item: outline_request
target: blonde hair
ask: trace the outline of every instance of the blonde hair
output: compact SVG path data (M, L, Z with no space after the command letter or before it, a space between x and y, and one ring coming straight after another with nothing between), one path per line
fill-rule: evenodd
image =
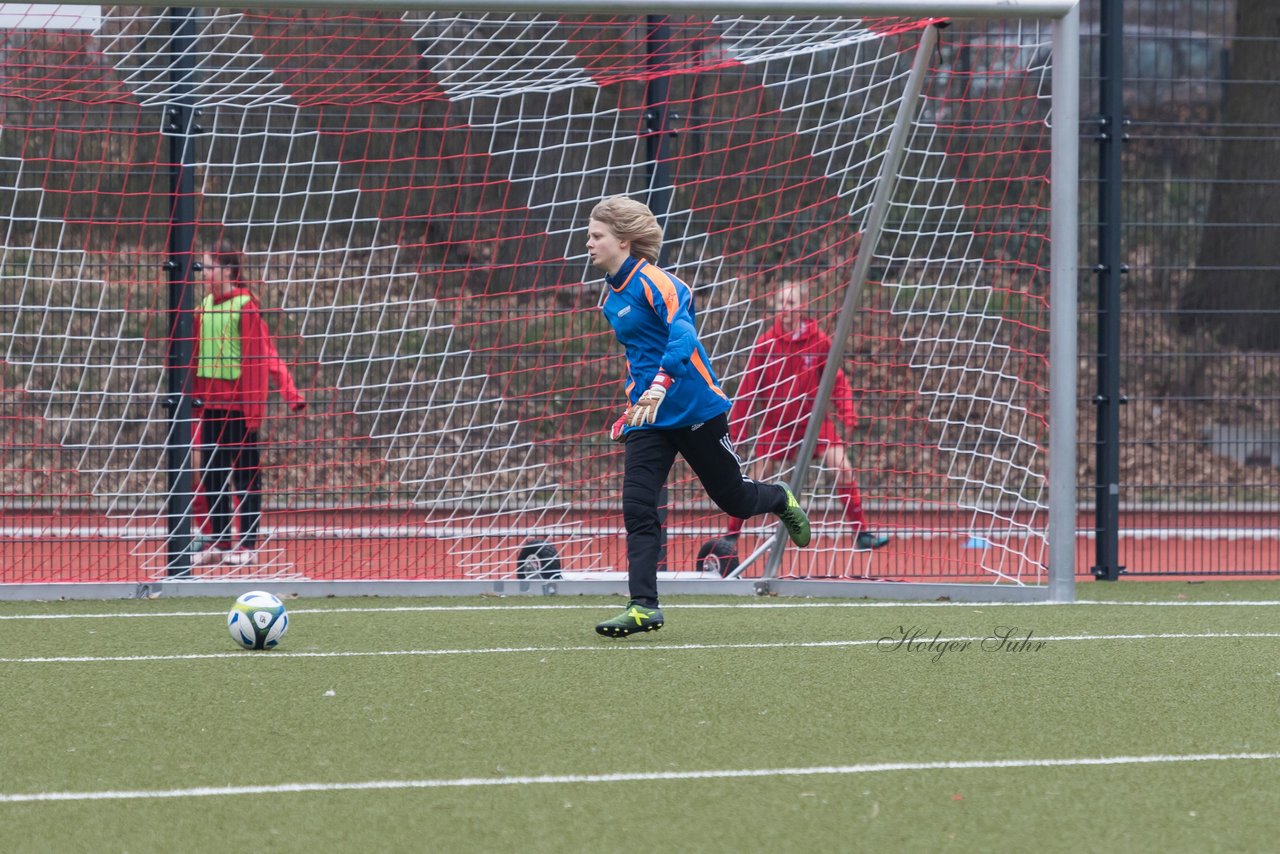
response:
M765 295L766 305L774 309L779 309L785 298L789 293L794 295L796 301L801 308L807 306L811 300L808 283L802 280L787 278L780 281L775 289Z
M779 284L774 293L775 297L780 298L783 293L787 291L793 291L798 297L800 302L804 303L809 301L808 287L808 283L800 280L792 279L783 279Z
M603 223L619 240L631 242L631 254L653 263L657 262L663 239L663 231L652 211L643 203L624 196L614 196L600 202L591 210L590 219Z

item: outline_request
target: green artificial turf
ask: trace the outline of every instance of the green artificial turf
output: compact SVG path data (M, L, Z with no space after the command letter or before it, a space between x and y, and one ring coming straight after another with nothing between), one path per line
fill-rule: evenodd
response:
M668 625L660 632L619 641L597 637L591 627L623 604L612 598L289 600L290 630L277 651L238 651L225 631L225 601L190 599L114 602L0 603L0 851L378 851L819 850L1256 851L1273 845L1280 802L1280 659L1280 585L1263 582L1081 584L1078 605L902 604L694 598L664 601ZM44 792L60 800L15 800Z

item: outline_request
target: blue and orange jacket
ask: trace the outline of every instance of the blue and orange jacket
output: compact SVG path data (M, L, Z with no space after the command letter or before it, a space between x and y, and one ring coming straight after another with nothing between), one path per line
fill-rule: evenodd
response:
M644 260L632 257L628 259L615 275L605 277L610 291L601 307L618 340L625 350L628 366L626 389L629 401L633 404L649 386L660 367L675 379L660 409L655 424L633 429L673 429L705 422L729 410L731 404L712 369L709 356L697 337L692 292L686 283Z

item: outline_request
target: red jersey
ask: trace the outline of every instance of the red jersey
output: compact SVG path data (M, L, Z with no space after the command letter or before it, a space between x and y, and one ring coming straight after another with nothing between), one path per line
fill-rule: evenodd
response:
M240 336L240 375L231 380L194 376L194 395L205 408L243 412L247 429L257 431L261 426L272 380L281 394L291 406L305 403L278 353L255 298L246 288L238 288L213 298L216 305L238 297L249 296L239 312ZM195 347L193 367L198 366L201 336L201 310L195 312Z
M808 421L814 410L822 373L831 349L831 339L813 320L794 332L784 332L777 322L756 340L730 414L730 424L747 426L755 435L758 456L770 455L772 449L798 445L802 440ZM847 430L855 429L857 422L853 391L842 369L837 374L832 393L832 409L828 414L837 417ZM823 425L821 439L835 443L838 439L829 421Z

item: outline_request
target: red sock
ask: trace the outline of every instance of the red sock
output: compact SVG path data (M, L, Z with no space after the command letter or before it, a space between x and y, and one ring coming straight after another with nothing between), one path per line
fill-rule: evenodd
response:
M856 483L837 488L837 493L845 506L844 515L845 520L854 524L860 532L867 530L867 521L862 505L860 492L858 487Z
M740 535L744 525L745 520L731 516L729 519L726 531L726 536L733 537Z

